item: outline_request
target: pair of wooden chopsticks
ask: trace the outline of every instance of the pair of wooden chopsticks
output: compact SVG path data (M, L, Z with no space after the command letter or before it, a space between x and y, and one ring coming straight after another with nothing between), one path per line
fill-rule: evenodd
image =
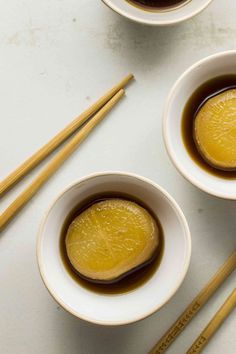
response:
M189 354L200 353L202 350L206 345L214 334L224 321L234 309L236 305L236 289L234 289L232 293L229 296L221 307L212 319L192 345L189 349L186 354Z
M129 74L119 83L110 90L89 108L74 120L51 140L22 164L14 171L2 181L0 183L0 196L5 193L22 178L27 174L75 132L80 127L86 122L87 122L69 141L43 169L30 185L20 194L0 216L0 231L6 226L17 213L36 193L41 187L76 149L96 126L116 104L124 94L124 87L133 79L133 75Z
M184 311L177 320L171 327L162 337L148 354L161 354L165 352L177 337L198 312L201 309L220 286L236 268L236 250L234 253L230 256L204 288L200 292L191 303ZM236 306L236 290L234 290L207 326L186 353L187 354L200 353L219 327Z

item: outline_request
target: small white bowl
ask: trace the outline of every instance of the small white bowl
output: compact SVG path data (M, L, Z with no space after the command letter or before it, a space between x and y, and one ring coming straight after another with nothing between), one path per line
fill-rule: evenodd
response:
M202 11L210 4L212 0L189 0L185 3L173 9L164 11L148 11L133 5L125 0L102 0L106 5L117 13L129 19L139 23L150 25L162 26L171 25L182 22L193 17L198 14Z
M236 74L236 51L234 50L215 54L199 61L183 73L173 86L165 104L163 122L163 135L167 151L173 163L180 173L195 186L208 193L215 196L226 199L236 200L236 180L232 179L224 179L213 175L204 170L195 163L186 150L182 139L181 128L182 115L185 106L192 93L200 86L207 81L218 76L229 74Z
M91 174L67 189L55 200L43 219L38 236L37 249L37 255L40 272L45 285L56 301L69 312L81 319L101 325L123 325L140 320L152 314L163 306L174 294L182 283L188 268L191 254L191 242L189 229L185 217L177 204L169 194L151 181L133 174L114 172ZM131 292L118 295L105 295L92 292L80 286L68 273L64 266L60 255L59 246L60 234L64 220L70 211L81 201L92 195L105 192L122 192L144 201L147 206L157 215L163 228L165 245L161 264L152 277L144 284Z

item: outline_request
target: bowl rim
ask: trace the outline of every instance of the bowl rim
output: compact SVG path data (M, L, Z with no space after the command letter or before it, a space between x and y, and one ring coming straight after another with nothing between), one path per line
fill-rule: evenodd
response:
M180 287L185 277L189 267L191 256L192 247L191 234L186 218L180 207L171 195L163 188L148 178L138 175L134 173L117 171L106 171L89 174L81 178L64 189L51 203L44 215L39 228L37 236L36 249L36 254L38 267L41 278L46 288L55 301L68 312L80 319L93 324L105 326L120 326L138 322L150 316L163 307L174 295ZM124 176L134 178L146 183L150 184L155 188L157 188L170 203L174 209L182 226L186 244L187 246L187 250L185 256L183 268L176 285L169 294L158 306L154 306L150 311L142 315L131 318L126 320L112 321L96 320L80 314L79 312L74 310L63 301L57 294L48 282L46 272L44 272L43 259L41 252L41 246L43 231L48 219L50 213L54 206L62 196L78 185L88 180L102 176L108 176L106 175Z
M236 56L236 50L227 50L225 51L218 52L203 58L196 62L184 71L175 82L171 88L166 100L164 107L163 114L162 129L163 139L165 144L166 150L170 159L175 167L184 178L192 184L201 190L213 196L223 199L232 200L236 200L236 195L229 196L224 193L216 190L214 191L211 190L206 186L200 182L194 177L188 174L185 168L183 168L181 162L177 161L172 153L172 145L170 139L168 125L169 115L169 111L171 106L171 102L172 98L181 82L188 77L188 75L205 64L209 64L210 62L226 56L232 56L230 55Z
M181 17L181 18L173 20L151 20L147 19L143 20L136 16L130 14L124 10L114 4L113 0L101 0L102 2L116 13L129 19L134 22L144 24L151 26L167 26L177 24L185 21L197 15L207 8L213 0L205 0L205 3L200 7L191 13Z

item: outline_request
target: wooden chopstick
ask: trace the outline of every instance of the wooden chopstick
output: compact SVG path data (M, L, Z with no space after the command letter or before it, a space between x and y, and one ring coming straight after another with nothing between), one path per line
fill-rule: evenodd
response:
M76 118L60 132L40 149L30 157L11 173L2 181L0 183L0 196L8 190L35 167L61 144L70 136L85 122L112 98L118 91L126 86L134 77L132 74L129 74L116 85L105 94L96 102L92 106L87 109L80 115Z
M236 250L226 261L220 268L217 272L209 282L200 292L194 299L191 303L184 311L177 320L171 327L162 337L152 349L148 354L161 354L165 352L171 344L183 330L192 319L205 304L227 278L236 268Z
M236 289L234 289L234 290L227 299L212 319L189 349L186 353L187 354L197 354L202 352L203 348L204 348L215 333L225 320L234 309L236 305Z
M114 106L121 98L124 94L124 90L122 89L112 97L94 116L75 136L71 138L67 144L61 148L61 149L51 161L46 165L38 176L34 180L15 200L0 216L0 230L4 228L17 213L36 193L40 188L54 173L62 164L75 150L89 134L92 130L105 116Z

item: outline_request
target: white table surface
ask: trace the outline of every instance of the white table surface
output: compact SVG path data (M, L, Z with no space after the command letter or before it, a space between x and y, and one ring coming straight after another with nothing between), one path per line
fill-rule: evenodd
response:
M164 148L161 133L161 123L163 103L173 82L187 67L199 59L221 50L236 49L236 2L232 0L215 0L209 8L197 17L183 24L170 28L154 28L138 25L122 18L107 8L99 0L16 0L6 1L0 0L0 7L0 180L63 127L74 117L127 73L131 71L136 75L136 81L127 90L127 96L60 170L18 216L0 236L0 354L145 354L214 273L236 246L236 202L216 199L196 189L180 176L170 162ZM139 323L119 328L98 327L81 321L66 312L54 302L42 283L37 267L35 251L37 230L43 214L55 196L64 188L81 177L93 172L104 170L119 170L130 171L149 177L168 190L182 207L191 228L193 247L191 264L183 285L171 301L160 311L151 317ZM235 274L230 277L169 350L170 354L183 354L235 286ZM205 350L206 354L232 354L236 352L235 314L229 317ZM1 211L17 195L39 170L35 171L1 201Z

